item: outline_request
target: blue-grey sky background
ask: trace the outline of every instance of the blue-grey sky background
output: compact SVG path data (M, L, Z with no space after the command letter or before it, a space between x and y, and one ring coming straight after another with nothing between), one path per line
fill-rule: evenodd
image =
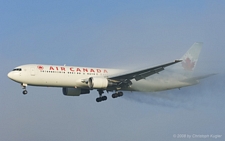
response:
M217 134L222 136L219 140L225 140L225 109L225 94L224 54L225 20L225 1L219 0L194 0L182 1L176 0L166 1L162 0L156 1L143 0L139 1L132 0L116 1L102 1L98 0L92 1L29 1L24 0L20 1L0 1L0 83L1 87L0 104L0 140L9 141L15 140L19 141L30 140L37 141L41 140L56 141L66 140L70 141L75 140L85 141L90 140L106 141L123 140L135 141L154 140L200 140L196 138L186 139L179 139L173 138L173 134L201 134L206 135ZM98 95L96 91L92 91L91 94L78 97L67 97L63 95L60 88L28 87L29 95L23 96L21 86L7 78L7 73L17 66L30 63L56 64L61 65L65 64L81 66L119 68L139 68L145 66L152 66L180 58L195 41L205 42L195 71L206 73L217 73L219 74L204 80L198 85L181 89L149 94L143 93L134 93L126 92L123 98L111 99L111 94L107 94L108 98L107 102L96 103L95 99ZM203 140L216 140L211 137Z

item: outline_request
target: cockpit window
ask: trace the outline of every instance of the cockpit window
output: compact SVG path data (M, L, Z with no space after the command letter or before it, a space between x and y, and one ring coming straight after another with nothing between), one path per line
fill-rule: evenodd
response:
M22 71L22 69L20 68L17 68L13 69L13 71Z

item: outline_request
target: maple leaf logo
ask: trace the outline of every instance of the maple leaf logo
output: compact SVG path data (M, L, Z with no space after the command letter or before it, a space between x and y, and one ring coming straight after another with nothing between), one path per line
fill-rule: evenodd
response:
M42 66L38 66L37 67L39 70L43 70L45 68Z
M195 64L194 60L192 63L192 60L190 58L186 58L182 63L183 68L186 70L192 71L195 65Z

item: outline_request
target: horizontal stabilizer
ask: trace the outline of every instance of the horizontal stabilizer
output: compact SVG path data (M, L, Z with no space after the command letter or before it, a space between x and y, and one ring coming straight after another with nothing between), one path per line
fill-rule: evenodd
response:
M216 75L215 73L211 74L205 75L193 77L182 80L182 82L192 82L196 81L207 78L211 76Z

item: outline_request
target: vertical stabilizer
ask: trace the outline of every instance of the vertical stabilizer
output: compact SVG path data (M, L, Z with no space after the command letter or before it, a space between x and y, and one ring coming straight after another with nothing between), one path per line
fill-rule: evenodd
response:
M186 77L191 77L194 71L197 64L198 60L201 50L203 43L199 42L195 42L183 56L181 59L182 60L184 60L182 62L175 65L171 67L172 71L177 73L178 74L179 74Z
M186 71L194 71L195 68L197 64L198 59L203 43L199 42L197 42L193 44L189 50L185 53L181 59L182 60L183 60L181 64L183 69Z

